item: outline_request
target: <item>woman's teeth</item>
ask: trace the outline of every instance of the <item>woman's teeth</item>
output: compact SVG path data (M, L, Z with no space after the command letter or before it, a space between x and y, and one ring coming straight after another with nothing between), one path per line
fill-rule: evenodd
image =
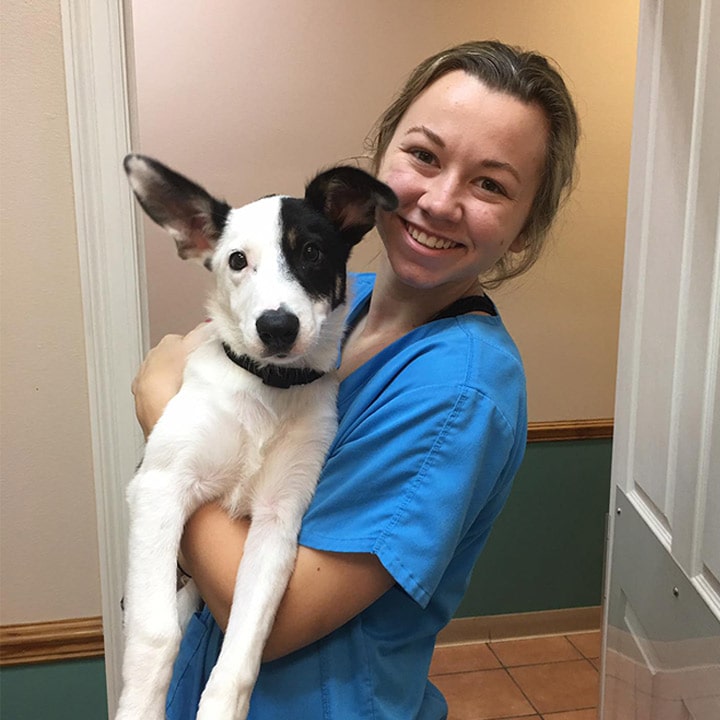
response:
M414 226L407 225L407 229L411 237L423 246L434 249L449 249L457 246L457 243L449 240L436 237L428 234L413 227Z

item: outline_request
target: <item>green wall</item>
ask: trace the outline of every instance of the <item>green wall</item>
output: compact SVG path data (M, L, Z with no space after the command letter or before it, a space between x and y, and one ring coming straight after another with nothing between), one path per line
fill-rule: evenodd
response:
M103 659L83 659L63 662L7 667L0 669L0 719L5 720L107 720L107 701L105 679L105 667Z
M458 617L524 612L600 605L604 555L604 528L609 499L611 448L610 440L589 440L530 444L510 497L476 566L470 586L458 613ZM0 719L11 720L103 720L107 718L103 660L73 661L4 668L0 672Z
M456 615L464 617L594 606L601 604L604 555L605 521L609 501L612 440L586 440L528 444L525 458L504 511L498 519L486 546L475 567L470 586Z

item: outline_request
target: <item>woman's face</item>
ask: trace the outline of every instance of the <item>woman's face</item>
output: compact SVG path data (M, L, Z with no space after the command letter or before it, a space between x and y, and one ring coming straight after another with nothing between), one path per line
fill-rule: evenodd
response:
M544 165L549 126L542 109L534 104L526 104L510 95L488 89L482 82L462 71L454 71L441 77L419 95L401 119L379 167L378 177L392 188L399 198L399 209L394 213L380 212L378 228L395 274L402 282L415 288L424 290L455 283L461 290L490 268L507 252L520 251L524 245L521 233L539 185Z

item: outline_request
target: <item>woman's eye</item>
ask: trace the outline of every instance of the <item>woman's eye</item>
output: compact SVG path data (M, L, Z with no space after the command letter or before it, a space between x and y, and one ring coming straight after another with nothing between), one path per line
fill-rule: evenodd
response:
M314 243L308 243L303 247L302 256L304 261L315 264L315 263L319 262L322 257L322 252L318 246Z
M234 271L240 271L246 267L248 263L246 256L242 251L235 251L230 254L228 260L228 264L230 268Z
M426 150L422 149L415 149L410 151L413 156L419 161L424 164L434 164L436 160L435 156L430 152Z
M503 187L491 179L487 178L482 178L479 183L479 184L482 189L494 194L498 194L505 195L506 193Z

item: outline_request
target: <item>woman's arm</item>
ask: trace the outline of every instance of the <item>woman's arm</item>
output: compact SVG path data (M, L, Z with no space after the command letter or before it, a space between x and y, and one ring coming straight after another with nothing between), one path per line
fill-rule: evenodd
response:
M375 555L367 553L339 553L319 551L300 545L294 571L276 617L263 657L265 661L282 657L323 637L353 618L392 587L394 581ZM233 596L236 575L242 557L249 526L247 519L232 520L218 504L209 504L199 509L187 523L182 541L182 568L192 576L215 619L222 629L226 628Z

